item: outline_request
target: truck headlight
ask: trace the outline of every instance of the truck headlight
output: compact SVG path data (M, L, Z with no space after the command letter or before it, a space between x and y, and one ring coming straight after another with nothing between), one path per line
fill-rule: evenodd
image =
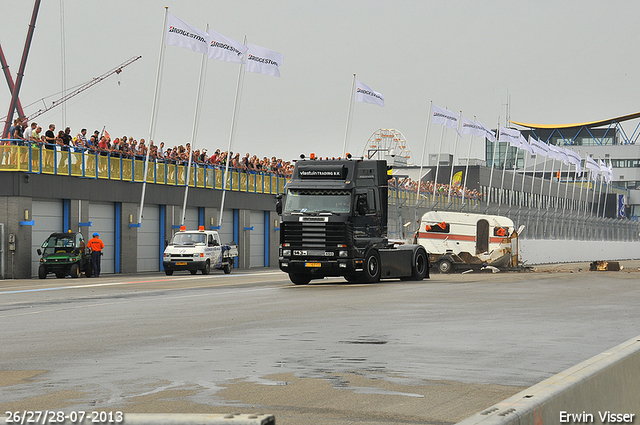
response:
M282 256L285 257L290 257L291 255L291 250L289 249L283 249L282 252Z
M338 252L338 256L341 257L348 257L348 251L344 250L342 250Z
M201 255L199 253L195 253L194 252L193 257L198 257Z

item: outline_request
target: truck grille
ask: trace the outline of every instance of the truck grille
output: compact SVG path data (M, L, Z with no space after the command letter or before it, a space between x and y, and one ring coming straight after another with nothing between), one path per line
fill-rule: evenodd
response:
M283 230L283 243L286 243L293 248L301 247L308 248L335 249L338 245L347 244L353 232L346 223L316 222L286 222L282 224L281 232Z

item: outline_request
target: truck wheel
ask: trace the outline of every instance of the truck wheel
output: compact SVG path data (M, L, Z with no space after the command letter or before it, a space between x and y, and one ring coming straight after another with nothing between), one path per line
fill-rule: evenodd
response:
M231 272L231 264L227 263L223 265L223 270L225 274L230 274Z
M412 266L412 276L413 280L420 281L424 279L427 274L428 270L428 261L426 252L422 249L418 249L415 254L414 260Z
M44 265L40 265L38 269L38 277L41 279L46 279L47 275L47 271L45 266Z
M371 250L367 255L364 262L364 269L362 277L362 281L366 283L374 283L380 281L381 268L379 255L376 250Z
M69 273L72 278L78 278L80 274L79 267L80 266L76 263L77 264L73 264L70 269L70 273Z
M203 269L202 270L202 274L204 275L208 275L210 272L210 262L207 260Z
M439 272L445 274L451 272L452 268L452 264L449 260L443 259L438 262L438 268Z
M168 276L172 276L174 271L172 270L165 269L165 274Z
M309 283L311 279L308 276L299 274L291 273L289 275L290 281L296 285L305 285Z

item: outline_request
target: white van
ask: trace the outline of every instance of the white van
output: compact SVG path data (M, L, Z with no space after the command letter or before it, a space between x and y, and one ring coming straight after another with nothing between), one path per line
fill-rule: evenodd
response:
M166 275L172 275L174 271L188 270L195 275L199 269L205 275L210 273L211 268L223 269L225 274L229 274L238 254L237 245L222 244L218 232L204 230L204 226L200 226L198 231L188 231L182 226L179 232L175 233L165 250L163 256L163 265Z

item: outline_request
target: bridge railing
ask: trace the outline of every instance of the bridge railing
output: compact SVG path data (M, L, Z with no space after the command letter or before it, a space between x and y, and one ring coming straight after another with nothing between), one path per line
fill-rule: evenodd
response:
M69 150L59 150L51 145L52 149L42 146L29 146L1 145L0 150L0 171L19 171L33 173L136 182L143 182L145 178L144 173L145 161L143 157L128 158L73 148ZM247 172L229 167L229 173L226 183L226 190L272 194L283 193L287 177L269 172ZM162 160L150 159L146 177L147 183L151 183L176 186L185 186L187 178L187 165L168 162ZM188 180L190 187L217 189L223 189L224 167L220 166L200 164L193 162Z

